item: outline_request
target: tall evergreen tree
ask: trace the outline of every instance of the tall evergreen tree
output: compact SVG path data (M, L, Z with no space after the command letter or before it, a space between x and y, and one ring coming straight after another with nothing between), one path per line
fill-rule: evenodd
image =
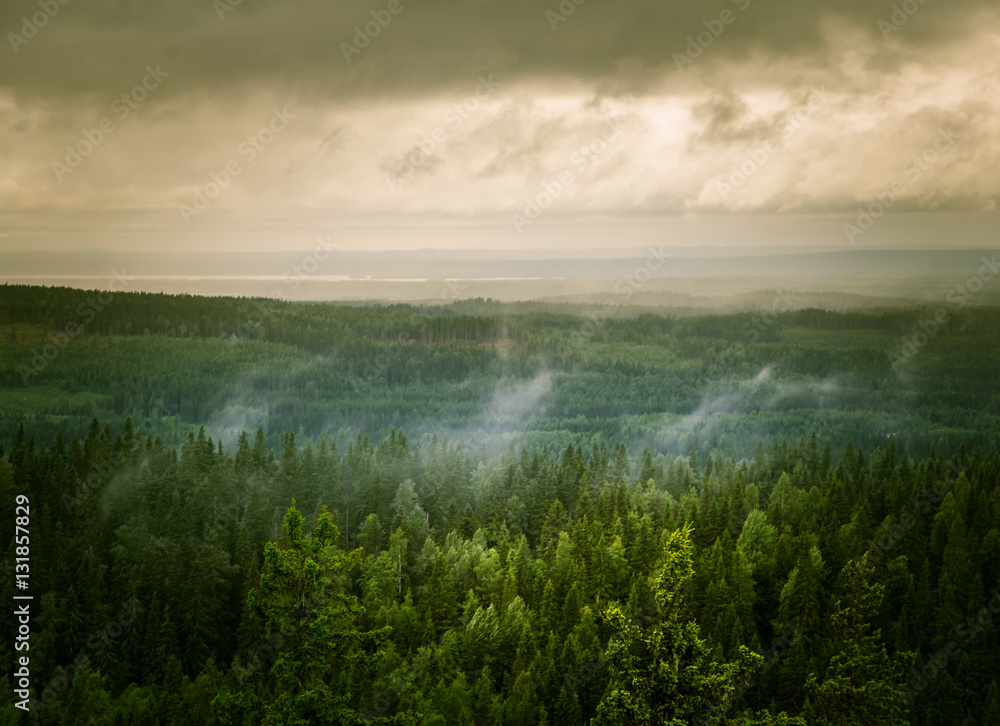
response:
M258 588L251 591L248 598L250 614L263 623L271 655L267 662L260 658L250 664L251 676L237 689L224 689L212 702L213 711L222 724L233 726L303 724L366 724L358 708L369 665L382 653L377 649L389 634L388 627L375 631L361 631L356 623L365 613L357 598L345 592L351 572L360 562L360 549L346 554L335 546L340 535L329 514L324 509L310 537L302 533L303 518L293 504L285 514L282 543L269 542L265 548L264 565ZM383 723L407 723L408 715L375 721Z
M722 663L714 661L696 623L686 618L682 590L694 573L691 528L687 526L670 534L665 546L664 564L655 581L654 594L660 621L645 629L627 619L618 603L609 604L603 615L615 634L606 653L610 678L608 690L599 706L595 723L599 726L623 725L680 726L696 722L714 723L732 705L731 701L738 696L738 680L761 662L762 658L743 647L738 662ZM778 723L776 719L762 715L754 723Z
M903 679L901 664L888 656L879 631L873 630L871 624L883 602L884 586L874 580L874 569L865 553L858 561L848 563L840 573L845 596L837 602L837 609L830 621L837 640L837 649L821 684L813 674L806 687L814 694L816 702L815 718L818 726L904 726L908 723L906 702L900 690Z

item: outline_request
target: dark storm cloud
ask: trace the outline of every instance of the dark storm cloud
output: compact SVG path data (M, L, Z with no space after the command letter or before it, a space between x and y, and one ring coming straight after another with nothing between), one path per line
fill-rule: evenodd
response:
M1000 56L995 30L1000 9L994 0L846 0L745 0L616 2L612 0L6 0L0 6L0 207L7 244L142 244L242 244L249 230L266 229L274 245L335 223L365 232L372 244L392 248L411 227L434 246L458 219L485 225L486 232L450 244L537 244L537 240L510 240L510 219L566 169L574 179L539 225L580 214L683 217L689 230L713 215L838 215L849 222L894 178L903 185L889 213L993 213L1000 198ZM287 108L295 122L251 158L241 151L276 110ZM912 162L947 128L961 136L917 176ZM177 212L215 182L223 187L205 212L188 221ZM593 145L611 118L626 129L621 139L603 149ZM472 96L485 77L500 85L478 101ZM819 90L824 100L804 115L801 108ZM469 103L458 122L448 110ZM222 175L235 160L239 175ZM747 229L747 241L768 234Z
M605 82L608 91L642 91L634 86L678 75L675 53L685 53L690 38L719 29L724 11L734 17L685 72L697 74L734 61L761 55L777 65L823 63L835 39L824 29L832 22L859 29L865 42L885 46L870 62L890 66L926 47L954 39L996 7L985 0L908 0L918 12L886 43L876 23L891 20L894 4L871 0L840 2L744 0L733 2L613 2L609 0L562 1L399 0L398 14L388 13L389 0L347 0L343 2L252 0L175 0L169 3L146 0L35 0L13 0L0 6L0 24L8 45L0 55L1 84L22 97L64 97L75 94L108 95L133 84L136 70L159 60L182 80L166 93L220 92L252 86L279 85L314 98L419 93L465 83L468 75L489 70L515 83L522 80L574 78ZM363 49L355 31L378 18L391 19ZM344 42L360 50L345 61ZM31 20L40 16L46 21L40 28Z

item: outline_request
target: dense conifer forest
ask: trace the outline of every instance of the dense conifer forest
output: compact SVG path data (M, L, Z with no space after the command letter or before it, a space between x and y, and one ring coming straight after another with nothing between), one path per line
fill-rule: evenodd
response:
M1000 432L1000 385L994 372L1000 352L1000 309L963 307L929 338L925 332L937 309L831 311L811 309L774 313L769 308L722 315L690 310L655 312L642 308L588 309L565 305L468 300L437 306L304 304L267 300L106 292L0 285L0 440L10 441L23 421L40 441L50 441L58 434L84 436L94 416L118 429L126 417L176 447L203 423L232 449L240 432L264 427L268 446L278 448L286 431L315 441L323 432L343 445L361 433L378 442L399 427L424 447L434 433L497 454L513 443L560 452L571 444L587 449L624 442L634 458L646 447L668 454L718 450L737 459L751 456L760 440L767 446L816 433L840 452L849 441L872 451L898 435L912 455L953 452L960 446L988 448Z
M57 724L906 724L1000 724L1000 644L992 618L1000 612L1000 457L997 452L996 310L964 309L902 365L897 354L933 310L705 314L692 311L640 312L598 321L573 307L469 301L442 306L338 306L0 286L0 540L4 545L0 584L6 604L17 594L17 496L30 500L31 716L17 710L14 637L0 640L0 721Z

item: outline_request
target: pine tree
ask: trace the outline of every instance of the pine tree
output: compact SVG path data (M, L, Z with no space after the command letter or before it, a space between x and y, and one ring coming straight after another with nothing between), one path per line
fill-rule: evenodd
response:
M658 472L653 460L648 444L647 444L642 453L640 463L639 482L644 484L651 480L656 482Z
M982 726L1000 726L1000 690L996 680L993 680L987 693L985 699L984 713L982 721L980 722Z
M599 705L595 722L599 726L623 725L678 726L695 722L715 723L720 711L729 710L731 700L738 695L738 684L741 674L748 673L763 660L742 646L739 660L731 664L712 661L708 645L701 639L698 624L686 620L682 592L694 573L691 528L685 527L670 534L665 547L665 563L655 581L655 596L660 622L644 629L627 619L617 603L610 604L604 611L604 617L615 633L606 653L610 679L607 693ZM761 715L757 723L776 723L769 716Z
M293 504L285 514L282 543L269 542L265 547L265 562L258 588L249 592L248 603L252 616L263 623L269 646L267 662L260 658L250 666L251 676L237 689L224 689L212 702L213 711L221 724L261 724L265 726L295 723L355 724L362 721L356 706L361 694L350 688L379 655L378 646L389 636L389 627L374 631L359 631L356 621L365 614L356 597L344 593L351 571L360 563L360 550L344 553L335 547L340 534L324 509L311 536L303 535L303 518ZM404 717L374 720L378 723L406 723Z
M909 723L906 717L906 704L898 687L903 683L902 667L888 657L879 630L872 630L871 624L882 605L884 586L874 581L874 569L865 553L859 561L848 563L840 573L845 592L844 600L838 600L837 609L831 619L832 628L838 639L838 648L831 660L822 684L818 684L815 675L810 675L807 688L816 700L816 723L820 726L903 726Z

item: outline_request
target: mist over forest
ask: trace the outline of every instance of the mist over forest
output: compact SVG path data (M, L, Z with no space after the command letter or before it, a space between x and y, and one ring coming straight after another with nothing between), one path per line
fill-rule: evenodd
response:
M0 16L0 611L0 726L1000 726L1000 261L1000 4L993 0L710 0L703 2L544 0L3 0Z
M27 696L40 724L74 723L81 710L121 723L441 723L620 723L626 712L649 724L663 707L683 723L854 723L861 706L881 723L952 723L958 711L971 723L989 723L1000 710L993 611L1000 608L999 461L1000 397L995 376L1000 312L968 290L949 302L764 289L710 305L653 308L605 286L595 302L483 299L331 303L5 284L0 290L0 481L7 541L15 542L15 494L31 502L32 527L48 534L32 550L31 587L43 593L30 664L42 680ZM19 571L9 553L0 576L6 596L14 597ZM677 657L686 663L681 677L661 668ZM5 719L21 709L6 690ZM16 652L5 644L0 654L14 671ZM986 694L962 686L978 680L990 684ZM662 702L671 691L692 695Z

